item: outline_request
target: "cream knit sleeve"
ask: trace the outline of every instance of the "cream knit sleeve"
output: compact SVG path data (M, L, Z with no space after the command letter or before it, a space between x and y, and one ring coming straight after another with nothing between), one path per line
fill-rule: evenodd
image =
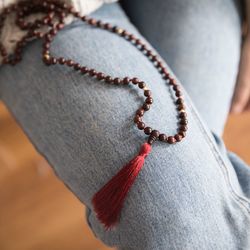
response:
M75 7L76 10L79 11L83 14L88 14L93 11L100 7L101 5L105 3L109 3L117 1L118 0L59 0L60 2L64 2ZM0 0L0 12L2 8L6 7L11 4L22 1L20 0ZM34 0L29 0L32 1L36 1Z
M0 39L2 43L6 48L9 53L11 53L17 41L18 41L24 36L25 32L21 30L15 25L15 21L13 17L9 17L5 22L4 25ZM105 3L109 3L117 1L118 0L58 0L74 7L76 11L78 11L83 15L89 14L100 7ZM0 0L0 13L3 8L8 7L8 5L18 2L22 1L20 0ZM67 20L67 24L74 20L72 19L74 18L68 18ZM0 65L2 60L1 55L0 57ZM34 0L29 0L32 1L36 1ZM35 15L34 18L36 18Z

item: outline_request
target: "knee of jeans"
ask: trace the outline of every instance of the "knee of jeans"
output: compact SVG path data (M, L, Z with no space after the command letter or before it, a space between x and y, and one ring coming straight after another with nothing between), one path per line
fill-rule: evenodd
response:
M156 145L146 161L144 166L127 196L121 213L119 222L115 231L106 232L93 211L88 218L92 229L97 237L110 246L119 246L123 249L166 249L165 247L159 248L159 241L165 246L170 246L167 249L191 249L189 243L196 241L201 247L204 240L204 235L209 235L217 238L216 234L223 238L223 229L226 236L228 232L227 221L223 212L228 209L229 197L228 190L224 186L224 180L219 177L220 173L215 171L212 174L209 164L216 169L215 163L211 158L210 162L206 157L200 158L193 152L195 145L189 147L178 145L172 146L160 145ZM219 223L221 228L217 228L217 223ZM181 244L182 248L178 248L178 244ZM210 229L214 227L214 231Z

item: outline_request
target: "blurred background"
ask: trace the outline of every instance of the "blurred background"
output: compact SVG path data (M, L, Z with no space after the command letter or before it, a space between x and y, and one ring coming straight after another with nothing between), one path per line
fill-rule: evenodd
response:
M4 105L0 101L0 250L7 250L78 250L106 250L111 249L104 246L93 234L88 227L84 215L84 207L71 193L55 176L46 161L38 154ZM250 165L250 113L246 113L239 115L229 117L225 131L224 138L226 145L230 150L235 152Z

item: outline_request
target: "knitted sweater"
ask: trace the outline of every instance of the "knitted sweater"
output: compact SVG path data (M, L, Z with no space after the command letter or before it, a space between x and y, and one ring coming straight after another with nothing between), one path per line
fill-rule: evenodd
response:
M6 48L9 53L12 52L12 51L15 46L16 41L18 41L24 36L25 32L21 30L15 25L14 20L14 16L10 17L5 21L4 25L0 39L3 44ZM64 2L72 6L83 15L89 14L98 8L105 3L109 3L117 1L118 0L61 0L59 1ZM22 0L0 0L0 13L3 8L6 7L11 4L21 1ZM68 24L73 21L73 17L68 17L66 21L67 25ZM1 55L0 56L0 65L2 60Z

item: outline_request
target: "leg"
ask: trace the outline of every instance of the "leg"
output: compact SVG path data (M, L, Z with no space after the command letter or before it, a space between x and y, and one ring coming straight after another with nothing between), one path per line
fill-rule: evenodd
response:
M140 31L159 52L179 78L198 110L210 129L221 137L228 113L236 79L240 55L241 39L241 12L238 0L230 0L226 2L223 0L214 1L176 0L155 0L157 1L144 0L142 5L141 0L122 0L123 6L132 21Z
M225 146L221 137L230 106L232 96L238 70L241 46L242 1L232 0L225 2L224 0L212 1L207 1L179 0L175 1L169 0L155 0L157 1L144 0L142 5L140 0L122 0L123 7L131 20L137 26L140 31L160 53L177 75L206 123L214 136L219 149L222 155L230 161L234 168L242 188L249 198L249 166L235 154L226 150Z
M4 66L0 70L0 92L2 98L38 149L48 160L54 168L57 174L88 208L87 219L95 235L107 244L122 249L150 250L173 249L238 249L250 246L250 236L248 230L250 223L250 202L239 184L232 165L220 153L210 132L200 118L185 91L189 121L189 130L184 141L174 145L156 143L126 200L118 227L112 231L106 231L96 218L92 210L91 201L92 195L104 185L137 151L145 136L132 125L133 114L141 104L137 89L106 85L59 66L47 67L40 60L41 42L35 42L26 49L23 61L15 67ZM54 42L52 50L56 54L78 59L82 64L97 68L105 72L123 76L136 76L144 80L152 90L156 101L145 120L153 126L169 134L175 133L176 124L175 106L167 87L151 64L133 46L110 33L91 28L79 22L75 22L60 33ZM117 3L102 8L94 14L98 18L109 21L136 33Z

